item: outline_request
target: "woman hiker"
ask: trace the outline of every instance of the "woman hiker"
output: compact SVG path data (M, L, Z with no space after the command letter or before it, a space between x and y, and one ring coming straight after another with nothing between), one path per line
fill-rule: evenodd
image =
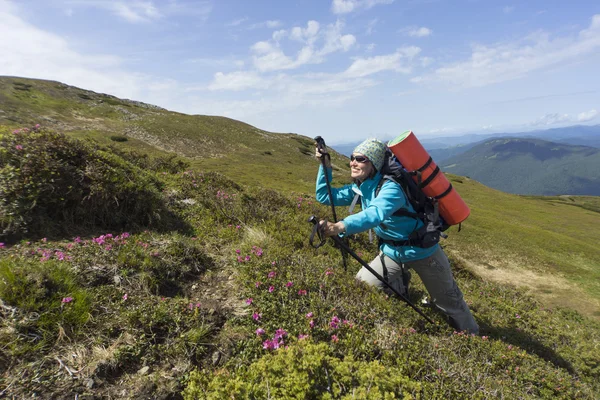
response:
M394 212L403 207L414 212L400 185L386 178L377 196L375 191L382 177L380 171L383 166L387 145L375 139L367 139L355 148L351 156L350 166L353 183L339 188L331 188L334 206L347 206L351 204L356 192L361 194L362 211L351 215L336 223L320 221L325 237L341 234L350 235L373 229L380 240L380 253L369 265L402 294L407 295L402 281L403 265L405 270L412 269L418 274L430 295L432 303L448 317L450 325L458 331L465 331L472 334L479 334L479 328L463 298L462 293L453 277L448 259L439 244L429 248L423 248L412 246L396 246L385 241L405 241L415 228L415 219L404 216L393 216ZM323 204L330 205L325 172L330 183L332 174L329 157L325 157L326 170L320 165L316 183L316 200ZM385 285L363 266L357 274L356 278L379 288ZM316 158L321 159L322 155L316 147ZM417 230L423 223L418 220Z

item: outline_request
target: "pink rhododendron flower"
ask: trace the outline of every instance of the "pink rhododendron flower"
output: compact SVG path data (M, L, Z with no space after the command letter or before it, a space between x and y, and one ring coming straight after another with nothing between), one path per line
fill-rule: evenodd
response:
M261 335L265 334L265 330L261 328L257 328L255 332L257 336L261 336Z
M276 276L276 272L274 271L272 271L268 273L268 278L270 279L275 277Z
M329 269L327 270L326 270L325 274L326 276L334 274L333 273L333 271Z
M271 265L275 266L276 265L276 261L272 261L271 264Z
M22 150L23 148L23 146L21 145L17 145L14 147L18 150Z
M0 248L5 248L5 244L2 242L0 242Z
M329 325L330 325L331 328L336 329L337 329L340 322L340 320L337 316L333 316Z
M271 350L278 349L280 345L281 344L274 340L265 340L267 341L263 342L263 349Z
M339 340L338 336L334 334L334 335L331 336L331 339L333 343L334 341L336 344Z
M286 336L287 336L288 332L284 330L280 328L280 329L277 330L274 336L274 339L278 339L277 340L281 339Z
M252 314L252 318L256 321L259 321L261 319L261 315L260 314L255 312L255 313Z
M288 281L285 286L289 288L289 287L293 286L293 282L289 281Z
M307 295L307 291L303 289L302 289L298 291L298 295Z
M69 303L73 301L73 298L71 297L64 297L61 302L62 303Z
M268 290L270 292L268 293L272 293L275 289L274 286L270 286Z
M253 300L252 298L248 298L248 300L247 298L245 302L247 302L245 303L249 305L252 304Z
M306 338L308 338L309 335L307 334L299 334L298 336L298 340L302 340Z
M240 254L241 252L241 250L239 249L237 249L235 250L236 254Z
M261 286L262 282L258 281L255 283L255 287L257 288Z
M315 322L314 324L314 320L311 320L309 323L309 325L311 329L314 328Z
M123 300L127 300L128 299L128 295L126 292L122 297Z
M313 316L313 312L310 312L306 314L307 319L308 318L312 318Z

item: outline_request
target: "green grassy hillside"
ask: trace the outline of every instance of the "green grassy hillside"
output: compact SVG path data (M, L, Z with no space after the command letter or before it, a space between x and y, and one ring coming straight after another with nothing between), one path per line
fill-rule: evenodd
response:
M505 138L488 140L459 155L447 159L441 164L442 170L461 175L466 175L496 189L511 193L533 195L600 195L600 149L590 147L561 144L537 139Z
M233 177L241 184L254 185L265 183L269 186L289 190L311 190L314 181L313 160L314 151L313 140L308 137L290 133L286 134L266 132L239 121L217 116L189 115L168 111L155 106L80 89L57 82L19 78L0 77L0 123L8 131L38 123L78 138L90 137L102 144L112 144L120 148L135 149L152 154L162 154L172 152L189 159L191 166L207 171L220 172ZM335 174L341 179L346 175L340 173L347 163L346 158L332 151ZM121 136L127 141L118 141Z
M0 397L74 398L78 397L140 398L596 398L600 390L598 283L600 203L597 197L523 197L492 190L466 177L448 176L473 211L460 233L452 227L444 244L459 284L482 330L480 338L454 333L434 310L424 306L424 312L438 323L432 327L403 303L353 280L360 265L353 261L343 270L339 250L329 244L318 250L308 247L309 215L328 216L330 208L315 204L312 185L317 169L310 138L285 134L274 151L289 155L289 170L245 176L238 164L206 165L182 152L174 158L166 146L141 135L136 139L123 127L110 132L106 126L125 122L100 116L93 126L77 126L67 108L35 109L32 95L18 101L13 82L11 90L3 93L0 134L0 222L2 234L0 250ZM198 119L217 130L239 129L269 142L271 135L232 120L174 114L148 106L128 104L149 112L136 124L172 146L194 137L193 122ZM205 140L223 144L231 151L211 159L246 160L255 148L243 139L217 142L218 131ZM43 119L40 115L52 115L53 126L66 128L66 134L44 127L16 131L18 118L33 118L28 127ZM373 258L377 249L360 234L350 244L366 260ZM408 296L416 303L426 294L417 277ZM345 160L338 155L336 182L346 179ZM35 81L21 80L31 85L29 93L45 93ZM152 125L153 113L161 114L161 125ZM107 112L117 105L98 103ZM175 129L164 122L172 118Z

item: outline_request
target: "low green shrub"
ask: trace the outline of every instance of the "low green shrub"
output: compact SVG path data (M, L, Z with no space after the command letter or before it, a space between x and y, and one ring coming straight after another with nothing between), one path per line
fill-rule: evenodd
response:
M113 136L110 136L110 140L117 142L124 142L128 141L128 138L124 136L115 135L111 135Z
M42 129L21 129L10 135L3 135L0 140L0 236L10 240L26 235L31 236L71 233L77 229L98 227L115 228L166 224L169 220L160 191L163 185L158 179L104 148L70 138L62 134Z
M413 399L418 398L425 383L416 382L403 374L398 368L384 366L378 361L367 362L354 359L351 354L341 358L336 356L330 347L323 343L314 344L306 340L301 340L294 344L266 355L246 368L233 372L222 370L212 374L208 374L202 371L195 371L191 374L188 386L184 392L184 399L264 398L291 399Z

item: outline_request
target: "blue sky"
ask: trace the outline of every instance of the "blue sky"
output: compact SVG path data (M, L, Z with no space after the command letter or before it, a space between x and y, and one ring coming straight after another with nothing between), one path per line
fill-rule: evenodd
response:
M0 0L0 74L56 80L86 89L155 104L180 113L228 116L274 132L293 132L312 137L320 135L330 144L352 142L368 137L387 139L410 128L419 136L440 136L474 132L484 133L541 129L577 124L600 124L600 1L384 0L212 0L200 1L168 0L155 1L53 0Z

